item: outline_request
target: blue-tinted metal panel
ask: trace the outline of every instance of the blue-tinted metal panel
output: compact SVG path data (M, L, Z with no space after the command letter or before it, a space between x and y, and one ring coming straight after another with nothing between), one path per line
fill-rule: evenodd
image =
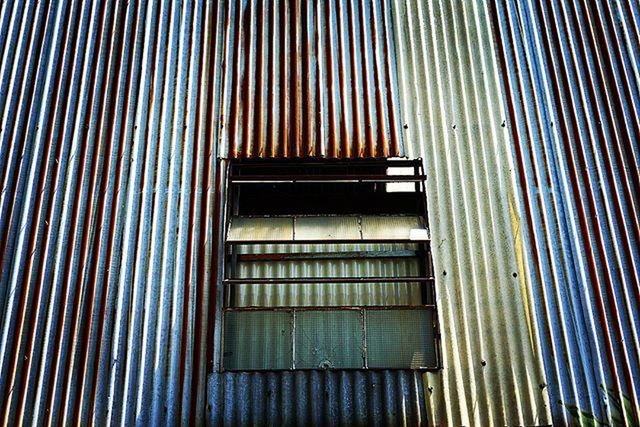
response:
M379 425L394 426L399 425L418 426L427 424L427 419L422 380L420 374L414 371L298 371L300 372L236 373L210 374L208 378L207 403L207 424L213 426L271 425L278 426L309 425L346 425L360 426Z
M498 51L502 61L505 103L511 115L507 125L512 132L522 193L521 203L528 223L526 231L531 253L530 265L535 303L550 391L554 420L560 424L587 420L592 417L615 424L637 418L640 391L639 298L640 256L639 211L640 178L639 171L640 147L639 10L637 1L505 1L494 2L492 10Z
M211 145L205 142L208 56L212 23L211 5L204 1L12 1L0 3L0 402L0 424L118 424L203 421L205 384L202 315L205 265L197 265L195 259L205 259L205 234L213 221L198 221L208 208L205 188L211 188L211 164L206 161Z

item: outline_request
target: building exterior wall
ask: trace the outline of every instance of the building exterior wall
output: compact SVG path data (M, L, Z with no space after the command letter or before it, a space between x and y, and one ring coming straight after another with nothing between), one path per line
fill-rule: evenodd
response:
M393 29L393 75L397 75L398 118L402 135L403 151L409 158L424 158L433 246L440 322L443 338L444 370L423 376L426 393L428 422L439 424L550 424L547 391L523 248L516 179L508 129L501 126L508 118L502 102L498 60L494 48L488 8L469 2L455 3L375 2L378 13ZM238 154L225 143L225 126L220 124L221 156L234 157ZM225 109L226 90L221 88L221 111ZM340 155L357 157L357 151L341 151ZM300 271L313 269L301 262ZM330 10L338 10L335 3L328 2ZM252 86L253 74L244 77ZM320 121L320 132L327 123ZM241 151L241 156L255 156Z
M101 423L204 422L218 403L227 422L262 419L264 408L231 397L266 388L281 396L301 396L296 414L332 414L333 407L314 407L317 390L344 390L344 397L333 401L351 421L398 413L401 420L449 425L564 424L574 421L571 412L616 421L616 401L638 409L638 281L639 105L639 10L638 1L523 2L509 1L268 1L32 0L0 3L0 415L5 422ZM253 157L420 157L425 166L445 369L421 377L403 372L376 374L293 373L282 377L236 374L221 379L206 376L214 361L216 286L224 180L216 158ZM409 404L398 409L399 395Z
M0 229L2 269L0 288L0 422L46 424L132 423L147 424L163 419L203 421L205 384L201 322L204 290L199 264L200 219L208 158L204 138L207 48L211 5L201 2L147 1L10 1L0 4L0 171L2 182Z

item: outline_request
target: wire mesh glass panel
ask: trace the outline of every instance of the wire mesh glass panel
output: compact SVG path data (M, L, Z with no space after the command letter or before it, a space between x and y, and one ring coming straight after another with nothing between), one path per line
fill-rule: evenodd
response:
M230 311L225 313L223 365L225 369L233 370L268 369L290 369L292 363L291 328L292 313L285 311Z
M363 323L361 311L350 310L332 311L296 311L295 330L295 352L296 368L308 369L359 368L364 368L363 337Z
M400 368L404 369L431 368L437 366L434 337L433 319L434 311L429 309L399 310L366 310L366 328L368 363L369 368Z

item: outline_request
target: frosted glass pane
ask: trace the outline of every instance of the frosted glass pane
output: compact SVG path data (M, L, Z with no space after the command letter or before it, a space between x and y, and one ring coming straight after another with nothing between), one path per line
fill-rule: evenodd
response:
M224 337L224 346L223 365L225 369L233 370L254 369L290 369L292 360L291 341L291 312L252 311L240 312L225 312Z
M364 368L362 317L361 311L309 311L303 312L297 311L296 316L295 347L296 368L316 369L351 368Z
M431 368L436 367L436 354L434 346L433 310L367 310L367 340L368 364L370 368Z

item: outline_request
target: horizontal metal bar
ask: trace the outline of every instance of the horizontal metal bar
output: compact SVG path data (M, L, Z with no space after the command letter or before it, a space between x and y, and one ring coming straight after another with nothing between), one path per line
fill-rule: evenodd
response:
M252 167L281 169L286 168L295 168L303 166L312 166L324 168L341 167L381 167L379 166L392 167L422 166L422 158L410 159L404 158L386 159L388 158L365 159L326 159L318 160L308 159L302 160L286 158L278 159L254 159L244 158L242 159L234 159L230 162L232 167L242 170L247 169Z
M409 370L414 371L435 372L440 370L440 367L424 367L402 368L345 368L341 367L337 368L309 368L267 369L232 369L223 367L218 372L281 372L304 371L362 371L367 372L371 371L375 372L398 371L405 371Z
M305 311L359 311L363 310L368 311L379 310L427 310L432 311L436 309L436 304L431 304L427 305L398 305L376 306L280 306L269 307L261 306L231 307L224 307L223 312L231 312L250 311L254 312L259 311L270 312L274 311L283 312L291 312L295 310L296 312Z
M394 283L417 282L430 282L435 279L432 277L381 277L336 277L332 278L322 277L277 278L261 278L257 279L251 278L228 278L223 280L223 283L232 285L239 284L314 284L367 283Z
M267 240L263 239L261 240L228 240L224 243L231 245L243 245L266 244L374 244L378 243L395 244L418 244L430 242L430 239L424 240L396 239L317 239L293 240L280 239L276 240Z
M261 214L235 215L230 218L230 220L236 219L253 218L317 218L321 217L324 218L360 218L370 216L385 219L392 218L390 219L401 218L417 218L424 219L424 214L408 213L382 213L372 214L352 213L342 214L326 213L322 214L312 213L301 213L299 214Z
M327 183L334 182L338 183L359 182L422 182L426 180L426 175L305 175L243 175L229 178L231 183L285 183L289 182L293 183L298 182L320 182Z
M377 258L408 258L418 256L418 252L409 250L398 250L396 251L363 251L341 252L313 253L278 253L256 254L242 254L238 255L238 262L274 261L305 260L350 259Z

